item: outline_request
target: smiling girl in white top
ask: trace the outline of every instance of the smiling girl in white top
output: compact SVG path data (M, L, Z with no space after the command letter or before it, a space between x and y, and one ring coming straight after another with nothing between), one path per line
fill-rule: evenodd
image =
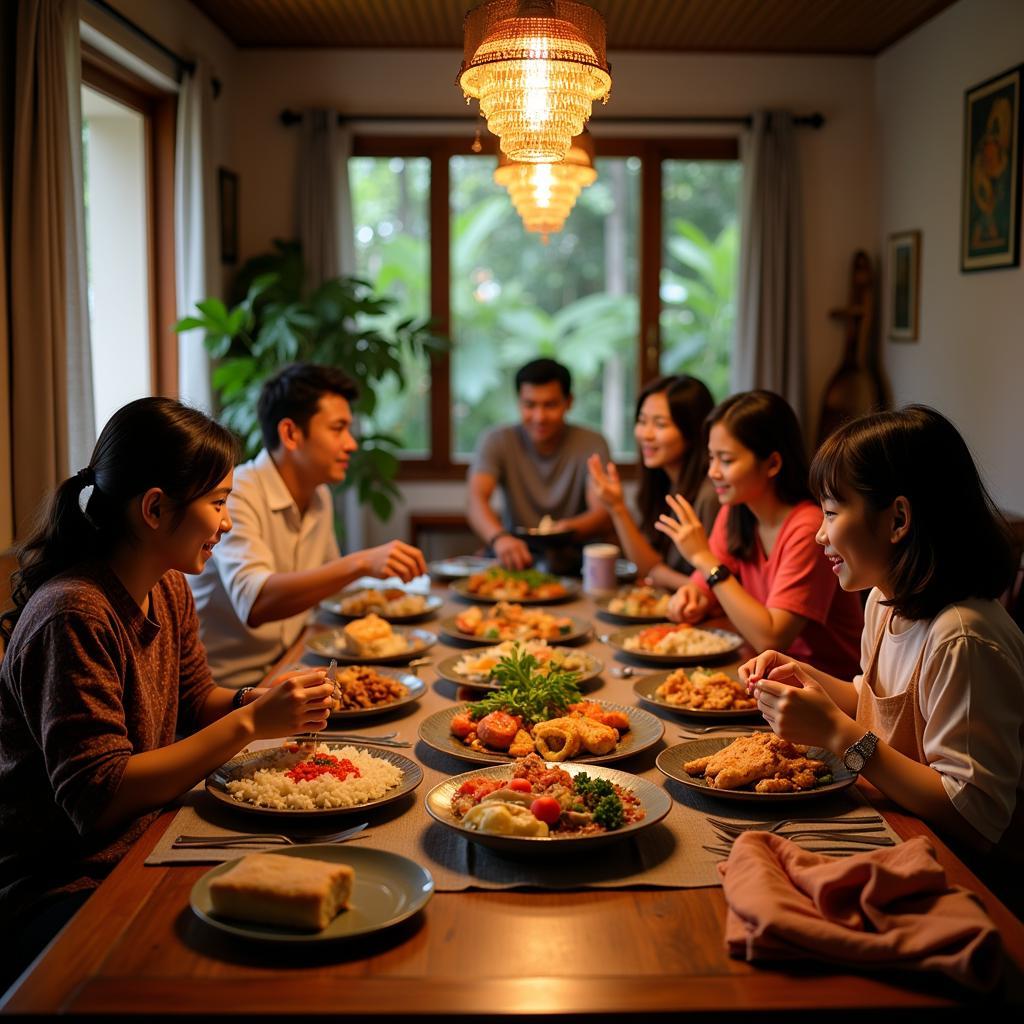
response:
M996 598L1004 591L1015 569L1006 525L984 488L967 446L950 421L925 406L910 406L903 410L865 416L841 428L822 445L811 468L811 484L822 504L824 519L817 539L845 591L871 589L862 641L862 673L853 686L771 650L739 669L776 733L794 742L820 745L836 754L895 802L974 847L1021 859L1024 704L1024 637Z

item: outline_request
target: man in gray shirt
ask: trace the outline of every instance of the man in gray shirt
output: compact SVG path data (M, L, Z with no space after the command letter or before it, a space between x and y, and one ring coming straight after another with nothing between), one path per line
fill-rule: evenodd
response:
M481 439L468 476L468 521L505 567L518 570L533 564L528 546L511 532L517 527L536 528L545 515L552 518L558 531L570 530L578 542L607 534L611 520L588 483L587 459L593 454L606 461L610 453L605 439L594 430L566 423L565 417L572 405L570 370L552 359L537 359L520 368L515 379L521 422L515 425L494 428ZM489 503L497 486L504 491L504 517L501 521Z

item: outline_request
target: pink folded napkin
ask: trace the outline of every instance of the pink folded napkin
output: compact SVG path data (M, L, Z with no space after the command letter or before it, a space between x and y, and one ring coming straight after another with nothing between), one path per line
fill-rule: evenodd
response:
M964 985L981 990L991 990L999 980L1003 962L1000 934L976 895L961 887L950 887L928 841L920 836L893 847L839 858L811 852L776 834L748 831L737 838L727 861L718 866L729 908L726 926L726 945L732 955L749 961L810 957L854 967L885 967L919 971L940 971Z

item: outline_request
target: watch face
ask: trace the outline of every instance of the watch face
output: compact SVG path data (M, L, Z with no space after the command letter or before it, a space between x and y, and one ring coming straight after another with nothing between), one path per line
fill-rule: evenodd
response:
M846 767L852 772L859 773L865 765L865 758L859 750L854 749L850 749L845 752L843 760Z

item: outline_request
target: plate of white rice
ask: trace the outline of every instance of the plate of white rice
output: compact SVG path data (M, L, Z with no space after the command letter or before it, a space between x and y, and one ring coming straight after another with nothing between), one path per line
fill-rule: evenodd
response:
M423 779L422 769L414 761L396 752L348 745L336 746L320 743L311 751L300 757L294 743L255 752L244 751L213 772L206 780L206 791L216 799L237 809L290 817L335 815L364 810L394 801L414 790ZM296 782L286 774L298 763L316 755L329 755L349 762L359 771L342 780L330 774Z

